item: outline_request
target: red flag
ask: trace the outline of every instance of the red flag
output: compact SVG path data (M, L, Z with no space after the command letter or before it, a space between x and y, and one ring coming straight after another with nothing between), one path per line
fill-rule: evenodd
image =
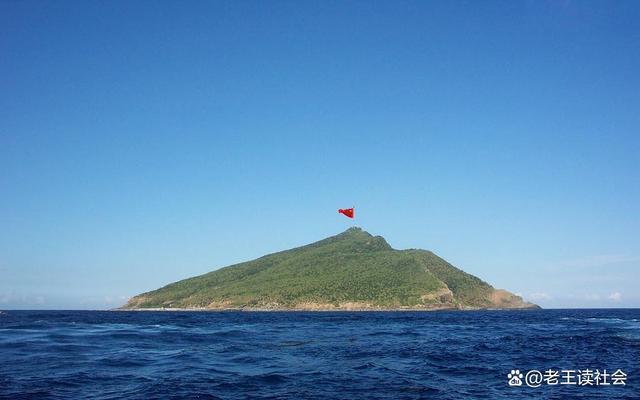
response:
M338 212L344 215L349 218L354 218L355 214L355 209L353 208L349 208L347 209L339 209Z

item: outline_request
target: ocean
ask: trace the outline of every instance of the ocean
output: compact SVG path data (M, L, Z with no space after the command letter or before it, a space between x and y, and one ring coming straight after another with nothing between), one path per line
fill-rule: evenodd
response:
M0 399L418 399L640 399L640 309L550 310L439 312L123 312L101 311L3 311L0 315Z

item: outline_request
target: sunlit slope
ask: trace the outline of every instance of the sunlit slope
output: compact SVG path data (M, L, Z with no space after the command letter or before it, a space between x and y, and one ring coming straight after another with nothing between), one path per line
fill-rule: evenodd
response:
M268 255L255 260L222 268L206 274L176 282L159 289L135 296L123 308L201 308L220 309L233 308L256 309L300 309L319 310L342 309L376 309L527 308L536 307L505 291L497 291L487 283L454 267L431 252L420 250L393 250L381 236L373 236L358 228L350 228L345 232L309 245Z

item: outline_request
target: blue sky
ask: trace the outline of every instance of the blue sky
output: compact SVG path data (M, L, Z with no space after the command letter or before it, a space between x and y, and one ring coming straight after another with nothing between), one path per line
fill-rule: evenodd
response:
M640 307L640 261L640 3L632 1L351 2L100 2L96 1L26 2L0 1L0 308L108 308L118 306L131 296L189 276L324 238L351 226L335 209L356 205L359 227L385 237L395 248L428 248L466 271L547 307Z

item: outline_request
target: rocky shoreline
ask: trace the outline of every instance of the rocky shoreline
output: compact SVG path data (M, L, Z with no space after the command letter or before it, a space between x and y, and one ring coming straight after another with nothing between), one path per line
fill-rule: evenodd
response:
M418 308L414 307L400 308L309 308L264 308L242 307L216 308L120 308L114 309L110 311L156 312L236 312L240 311L249 312L425 312L448 311L500 311L523 310L541 310L540 306L532 306L530 307L508 308L479 308L467 307L463 308L457 307L446 307Z

